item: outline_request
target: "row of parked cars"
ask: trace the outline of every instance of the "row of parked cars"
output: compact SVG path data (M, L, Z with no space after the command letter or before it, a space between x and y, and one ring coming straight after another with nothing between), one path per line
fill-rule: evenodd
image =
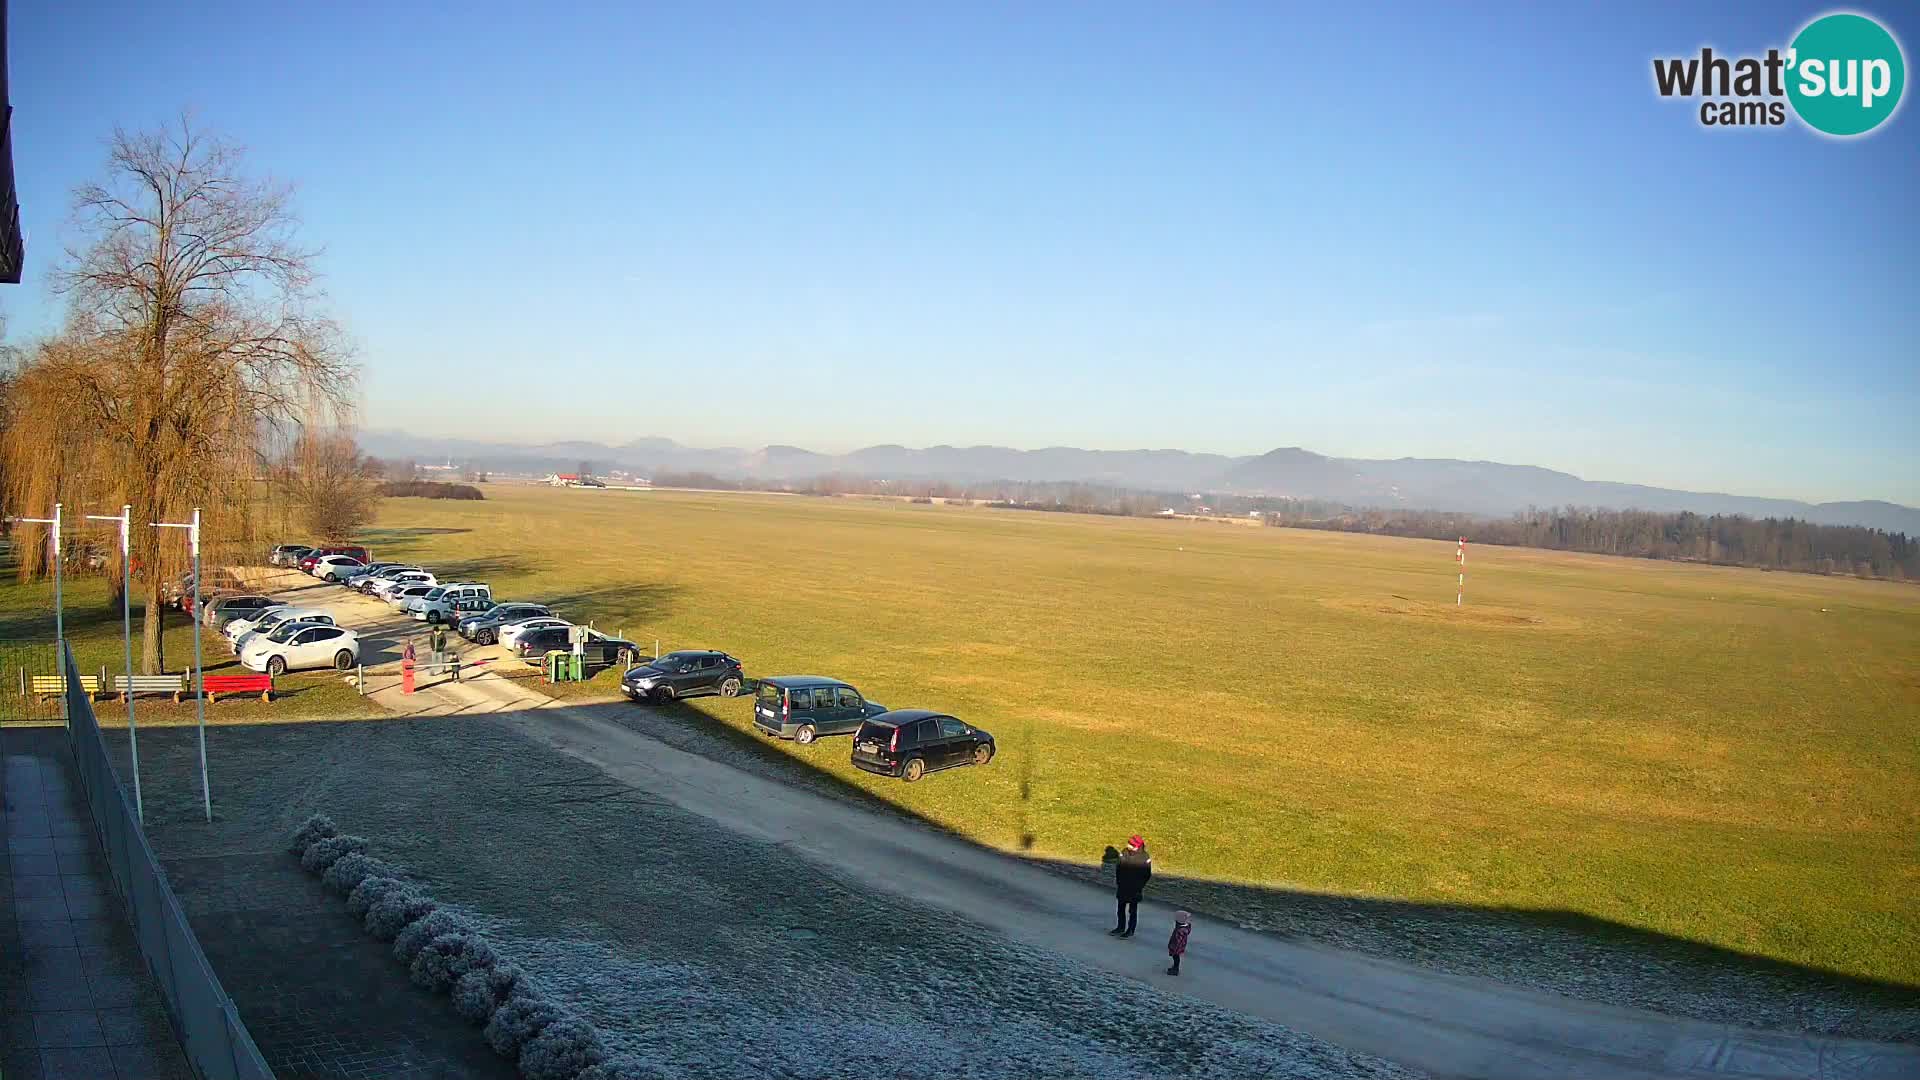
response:
M625 666L619 687L635 702L667 702L701 696L737 697L752 692L754 726L767 735L809 745L826 736L852 735L851 763L864 771L915 782L928 773L968 765L986 765L997 749L992 734L945 713L918 709L891 710L869 699L854 685L831 677L802 675L748 680L740 660L720 650L686 650L646 658L634 642L588 630L582 647L590 667ZM290 545L275 549L270 560L381 599L421 621L452 625L463 638L478 644L502 643L530 664L540 664L549 651L571 649L572 625L547 605L530 602L496 602L485 583L441 583L425 568L408 564L374 562L365 547L304 547Z
M292 670L327 668L346 671L359 664L361 644L356 632L336 625L334 619L324 610L280 602L263 595L224 591L203 601L199 608L183 605L202 625L221 634L244 667L278 677Z

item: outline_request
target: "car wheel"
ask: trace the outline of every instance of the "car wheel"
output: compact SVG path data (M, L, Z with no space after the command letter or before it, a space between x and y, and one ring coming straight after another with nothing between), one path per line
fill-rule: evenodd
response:
M742 686L740 678L729 677L720 682L719 691L720 695L727 698L731 698L739 696Z
M284 656L276 655L269 658L266 665L268 673L275 677L284 676L287 670L287 664Z
M801 745L808 745L814 742L817 737L817 731L814 725L808 724L803 724L795 731L795 741Z
M994 747L990 744L982 743L976 745L972 757L973 765L986 765L991 761L994 755Z
M926 767L923 759L916 757L908 759L903 768L902 775L903 781L910 783L918 781L925 775Z
M671 703L676 699L677 695L675 689L669 685L661 685L655 691L655 696L657 700L663 703Z
M484 646L493 644L497 641L497 636L495 632L488 630L482 630L476 636L477 643Z
M440 614L434 610L429 610L426 614L426 621L430 624L437 625L441 620Z

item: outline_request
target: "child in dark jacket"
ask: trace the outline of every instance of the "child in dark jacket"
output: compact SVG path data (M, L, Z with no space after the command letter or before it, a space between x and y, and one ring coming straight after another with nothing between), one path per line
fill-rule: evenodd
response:
M1186 911L1178 911L1175 917L1175 924L1168 943L1168 951L1173 962L1167 970L1167 974L1176 976L1180 974L1181 959L1186 949L1191 929L1191 914Z

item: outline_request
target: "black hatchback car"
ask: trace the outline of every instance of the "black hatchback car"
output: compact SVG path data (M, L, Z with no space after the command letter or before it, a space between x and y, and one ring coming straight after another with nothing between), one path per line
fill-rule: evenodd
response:
M622 677L622 692L635 701L649 699L669 702L678 698L715 695L736 698L746 686L741 661L722 652L689 650L669 653L628 670Z
M930 711L908 709L889 712L865 721L854 736L851 764L864 771L900 778L907 782L916 781L927 773L965 765L984 765L991 761L997 748L991 734L948 715Z
M458 632L467 639L481 645L489 645L498 641L500 629L507 624L524 619L554 615L552 609L543 604L518 602L494 604L490 607L462 618L457 625Z

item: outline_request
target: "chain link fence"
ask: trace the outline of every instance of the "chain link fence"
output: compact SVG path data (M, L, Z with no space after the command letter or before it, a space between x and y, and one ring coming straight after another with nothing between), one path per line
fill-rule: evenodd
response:
M140 950L159 985L190 1062L203 1080L274 1080L271 1072L206 958L138 822L128 796L111 763L88 695L81 686L70 650L61 651L68 677L65 696L69 740L114 883L125 901Z
M60 676L61 669L58 650L48 641L9 641L0 641L0 720L12 722L63 722L65 718L65 685Z

